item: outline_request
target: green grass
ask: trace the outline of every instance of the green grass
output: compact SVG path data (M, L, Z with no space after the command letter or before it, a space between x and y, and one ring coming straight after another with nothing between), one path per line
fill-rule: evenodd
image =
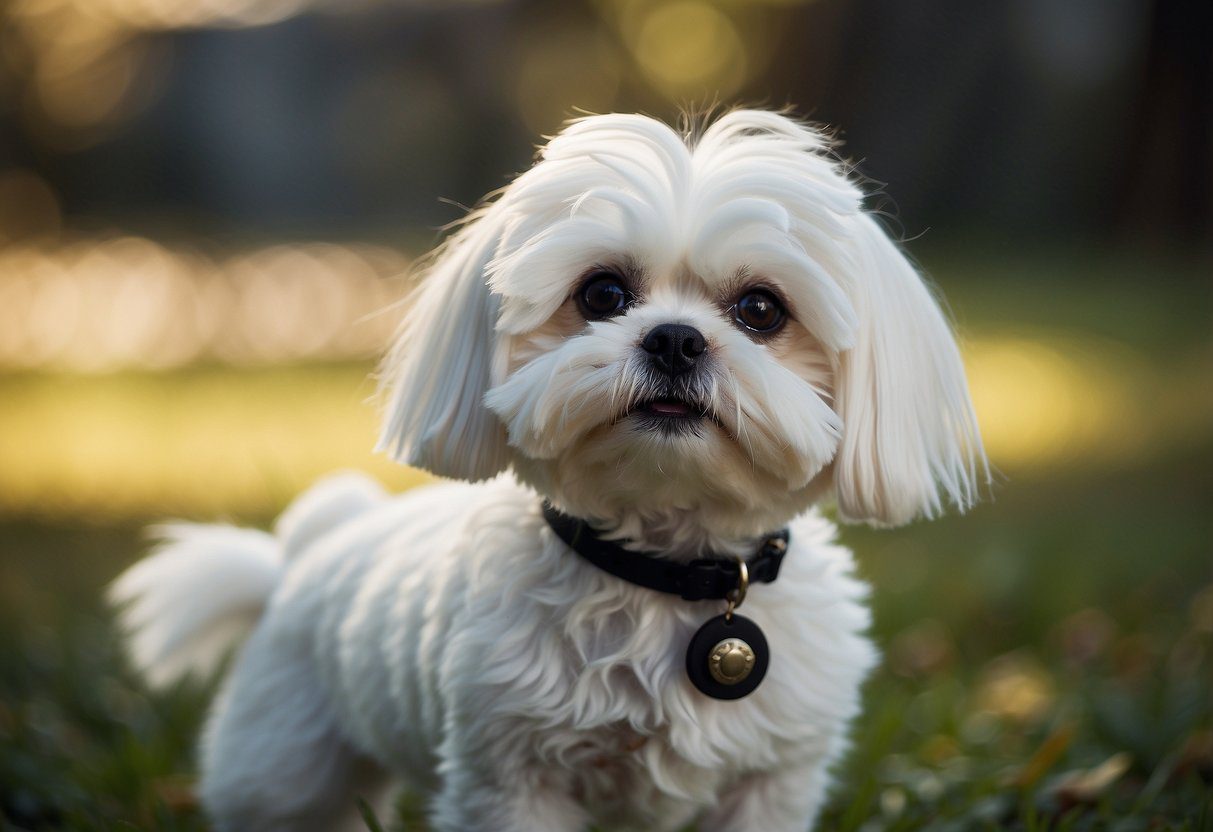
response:
M876 636L886 645L886 664L868 688L867 707L824 828L853 829L1208 829L1213 808L1213 693L1213 562L1210 557L1213 524L1202 516L1213 457L1207 450L1145 470L1123 471L1099 481L1060 478L1005 489L1002 499L968 517L891 533L848 534L876 588ZM1124 773L1105 783L1077 783L1074 774L1109 763Z
M1019 332L1115 346L1072 366L1104 370L1136 406L1110 416L1127 424L1074 452L1000 460L1000 479L990 499L969 514L886 532L850 527L842 533L873 588L874 636L886 657L865 691L865 706L820 826L821 830L1213 830L1213 426L1209 425L1208 285L1172 270L1074 260L1038 274L1022 263L991 267L971 281L958 261L940 276L959 320L970 333ZM0 499L0 830L200 830L206 828L191 797L194 742L211 691L192 684L153 696L126 669L100 598L102 587L144 549L141 528L169 505L201 518L219 513L203 501L191 512L186 478L141 513L133 496L90 513L85 490L59 507L0 471L12 500ZM335 398L322 417L359 404L366 391L352 370L210 371L192 373L209 389L252 390L272 382L316 405ZM158 382L154 377L98 379L62 395L105 404L107 392L129 390L156 403L165 435L203 400L187 373ZM282 451L269 490L222 512L240 521L265 525L291 486L328 458L296 458ZM42 417L22 389L53 404L64 379L0 379L0 398L14 406L0 423L37 425ZM1138 432L1138 420L1164 398L1183 419L1154 426L1147 444L1128 454L1100 444ZM352 427L324 425L313 432L344 444L372 421L362 414ZM404 806L404 828L422 830L416 803ZM37 487L49 495L72 480L47 476ZM222 445L258 443L222 428ZM29 452L50 454L47 436L37 436ZM148 482L131 476L126 494L140 495ZM314 429L295 424L288 446ZM258 489L252 473L233 497ZM22 442L7 437L10 456L22 452ZM111 410L120 424L130 398ZM392 829L396 818L370 821ZM1117 363L1132 355L1132 372Z

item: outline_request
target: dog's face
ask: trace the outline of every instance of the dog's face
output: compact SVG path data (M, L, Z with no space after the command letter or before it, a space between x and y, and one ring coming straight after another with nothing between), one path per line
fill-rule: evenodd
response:
M839 167L820 134L778 114L739 110L722 117L691 143L663 124L641 116L595 116L574 123L545 148L538 163L472 219L438 255L387 364L392 399L382 442L403 460L441 473L475 480L509 467L571 513L604 519L640 514L707 518L727 534L756 534L783 522L834 486L844 517L893 524L939 509L941 490L962 506L971 502L982 455L960 361L948 327L918 275L861 206L862 194Z

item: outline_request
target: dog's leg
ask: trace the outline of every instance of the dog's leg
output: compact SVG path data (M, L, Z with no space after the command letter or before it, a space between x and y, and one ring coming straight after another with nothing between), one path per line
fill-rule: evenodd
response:
M699 832L752 832L757 829L766 832L808 832L820 809L828 779L825 760L811 765L791 767L784 770L749 775L734 785L724 796L719 805L699 822Z
M486 770L485 760L463 761L444 769L446 773L442 790L433 800L430 821L434 832L469 832L482 830L496 832L580 832L589 823L585 813L562 786L544 772L525 769L506 771L504 766L493 766L491 773Z
M203 806L220 832L326 832L340 828L355 810L355 795L362 782L366 766L343 739L304 644L276 633L264 621L247 643L213 710L204 738L200 792Z

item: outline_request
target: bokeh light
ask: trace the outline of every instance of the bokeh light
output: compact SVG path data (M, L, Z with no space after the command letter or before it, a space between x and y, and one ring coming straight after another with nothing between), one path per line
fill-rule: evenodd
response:
M293 361L366 359L384 349L396 321L383 311L400 296L409 261L402 253L382 246L325 244L277 245L214 259L194 252L163 246L144 238L122 237L98 241L84 240L53 247L16 246L0 249L0 332L0 368L62 370L91 373L137 368L171 368L209 359L240 365L271 364Z
M745 46L735 24L719 7L701 0L673 0L647 4L643 11L633 12L639 19L627 26L630 47L639 65L654 85L669 97L707 99L731 96L747 81L747 58Z
M1139 452L1153 430L1165 435L1166 431L1155 423L1163 415L1151 410L1135 387L1145 383L1146 375L1142 360L1125 346L1112 342L1059 338L1048 333L1036 333L1036 337L980 338L966 345L966 359L974 400L989 453L996 464L1034 465L1093 458L1103 461L1122 460Z

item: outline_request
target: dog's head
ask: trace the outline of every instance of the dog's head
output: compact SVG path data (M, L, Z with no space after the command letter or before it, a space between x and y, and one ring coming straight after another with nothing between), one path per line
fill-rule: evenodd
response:
M450 477L484 479L509 467L571 513L606 519L632 512L703 512L736 533L759 533L783 522L833 487L843 519L892 525L939 512L944 497L963 508L973 502L984 459L958 351L944 316L914 268L861 205L863 196L814 129L773 112L735 110L690 140L651 118L634 115L593 116L574 122L544 148L536 165L475 214L436 255L384 370L390 403L380 445L401 461Z

